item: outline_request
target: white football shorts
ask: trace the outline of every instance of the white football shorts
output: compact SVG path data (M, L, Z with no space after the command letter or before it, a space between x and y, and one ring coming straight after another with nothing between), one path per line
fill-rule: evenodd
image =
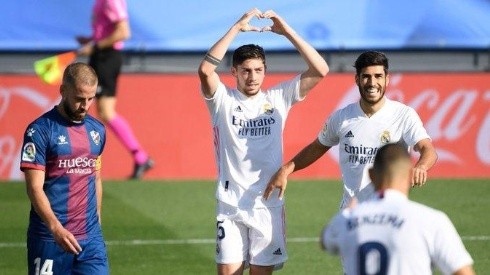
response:
M274 266L276 270L281 268L288 257L286 249L285 228L285 217L284 206L268 208L256 208L245 211L218 201L217 210L217 228L216 263L223 264L228 264L244 262L246 267L250 265L265 266Z

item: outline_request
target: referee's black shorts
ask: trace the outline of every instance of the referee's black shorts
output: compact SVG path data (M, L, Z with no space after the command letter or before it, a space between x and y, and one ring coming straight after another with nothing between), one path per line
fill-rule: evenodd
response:
M120 73L123 59L122 52L111 48L105 49L96 49L92 54L89 59L89 65L93 67L98 77L98 87L96 97L106 96L111 97L116 96L117 86L117 79Z

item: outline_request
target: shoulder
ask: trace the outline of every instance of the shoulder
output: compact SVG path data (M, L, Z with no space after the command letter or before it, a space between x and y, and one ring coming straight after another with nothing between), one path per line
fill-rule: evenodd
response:
M295 89L299 89L300 79L301 81L301 75L296 75L296 76L290 79L284 80L267 89L265 93L281 93L288 90Z
M103 123L94 117L90 115L87 115L85 118L85 123L86 123L92 126L92 127L101 129L105 129L105 127Z
M411 107L401 102L393 100L388 99L387 98L386 103L390 108L393 111L391 112L396 112L401 113L413 115L413 114L417 115L416 111Z
M408 210L412 213L416 213L418 217L419 217L423 220L430 222L430 224L434 224L434 226L442 226L449 220L448 216L444 212L439 210L417 202L410 200L409 199L410 210ZM443 224L439 223L443 221Z
M37 130L48 130L54 123L58 123L53 112L53 110L52 110L45 113L33 121L28 125L28 128L34 128Z
M358 111L357 111L359 107L358 104L359 104L357 101L356 103L352 103L347 105L344 107L333 112L330 117L331 117L332 120L336 120L341 121L358 115Z

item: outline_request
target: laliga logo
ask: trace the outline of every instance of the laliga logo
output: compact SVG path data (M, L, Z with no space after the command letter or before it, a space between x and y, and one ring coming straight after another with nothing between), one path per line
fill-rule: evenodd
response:
M450 93L447 97L443 98L438 90L431 88L427 88L421 91L415 91L415 96L408 103L405 99L405 93L396 87L402 81L402 75L398 74L393 74L390 78L390 85L387 89L386 96L391 99L402 102L415 109L420 115L430 113L430 117L426 119L424 125L434 143L439 157L439 163L444 161L458 164L463 163L465 156L459 156L450 149L454 146L444 146L436 143L439 142L456 142L466 134L471 131L476 131L476 142L469 140L464 141L467 145L476 144L473 146L467 146L468 150L474 149L474 152L479 160L485 164L490 165L490 111L485 114L480 125L477 124L478 116L471 111L478 109L479 104L490 104L490 90L480 92L475 89L458 89ZM345 94L335 109L339 109L351 103L359 100L359 93L357 85L353 85ZM338 145L329 150L330 156L338 162Z

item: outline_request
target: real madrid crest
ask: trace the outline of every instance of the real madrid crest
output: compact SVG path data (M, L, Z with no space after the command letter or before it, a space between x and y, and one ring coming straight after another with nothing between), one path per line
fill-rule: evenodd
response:
M380 139L381 143L386 144L390 143L391 138L390 136L390 132L386 130L381 134Z
M274 109L270 103L265 103L263 106L263 111L265 114L272 115L274 111Z

